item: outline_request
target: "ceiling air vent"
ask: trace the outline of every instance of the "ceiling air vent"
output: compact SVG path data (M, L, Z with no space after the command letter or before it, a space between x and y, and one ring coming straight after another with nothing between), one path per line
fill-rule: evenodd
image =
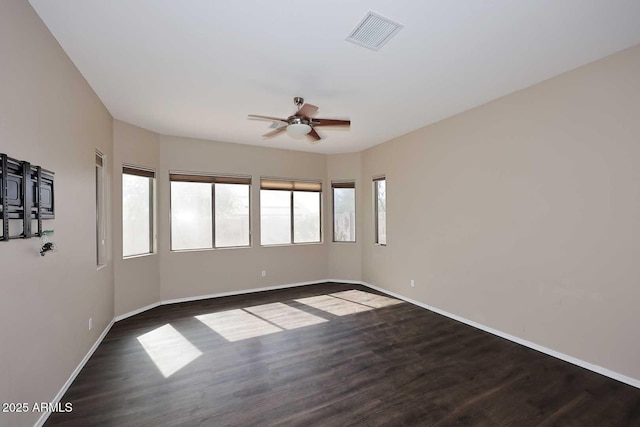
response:
M395 35L403 26L387 18L370 11L356 27L346 39L348 41L372 50L377 51Z

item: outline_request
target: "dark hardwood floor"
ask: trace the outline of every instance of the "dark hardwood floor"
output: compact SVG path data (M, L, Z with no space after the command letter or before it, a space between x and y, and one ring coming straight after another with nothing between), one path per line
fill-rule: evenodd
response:
M458 425L497 426L640 426L640 390L489 334L412 305L381 296L365 287L332 283L163 306L116 323L62 399L73 404L73 412L51 414L46 426L375 426L445 426Z

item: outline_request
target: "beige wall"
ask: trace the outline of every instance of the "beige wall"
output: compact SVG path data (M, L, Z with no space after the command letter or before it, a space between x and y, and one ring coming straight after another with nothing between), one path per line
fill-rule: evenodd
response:
M113 120L113 143L114 161L112 165L113 169L113 201L114 233L113 237L115 261L114 282L115 293L114 298L114 311L116 316L121 315L146 306L158 302L160 295L159 257L157 249L157 236L164 233L158 229L156 220L155 235L156 248L153 254L123 259L122 234L122 168L123 164L152 168L157 170L159 165L159 145L158 136L154 133L118 120Z
M96 148L105 154L109 163L112 156L112 120L110 115L27 2L20 0L3 0L0 6L0 151L18 159L25 160L55 172L56 219L45 221L45 228L56 230L53 238L60 250L42 257L38 253L41 243L39 238L0 242L0 402L30 402L51 401L113 317L113 261L110 253L107 266L98 271L96 266L95 191L94 153ZM34 413L10 415L0 412L0 427L33 425L41 414ZM88 320L93 317L93 329L88 331Z
M327 179L325 220L326 240L329 245L327 256L328 256L328 279L361 281L361 257L362 251L361 247L362 235L361 217L363 212L357 208L362 205L362 193L368 189L368 182L363 183L361 179L361 153L352 153L348 154L337 154L327 156ZM333 206L332 194L330 186L332 181L339 181L342 180L354 180L356 184L356 243L333 242Z
M327 279L327 244L317 244L271 247L260 247L259 181L261 176L326 180L326 155L174 137L160 136L160 168L158 178L159 202L158 220L161 233L159 237L161 294L163 300L318 280ZM253 175L251 203L252 248L180 252L170 252L170 234L169 187L168 174L170 170ZM324 234L325 241L330 238L325 227ZM267 271L266 277L261 276L262 269Z
M364 224L363 256L363 280L466 318L634 378L640 379L637 303L640 299L640 122L640 45L625 51L363 152L363 182L380 173L387 173L388 199L388 247L373 246L372 193L365 190L361 218ZM411 279L416 279L416 288L408 286Z

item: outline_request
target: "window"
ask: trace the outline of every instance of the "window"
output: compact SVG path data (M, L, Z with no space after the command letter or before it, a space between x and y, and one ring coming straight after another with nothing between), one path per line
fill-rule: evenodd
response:
M250 194L251 176L232 176L200 175L180 173L170 173L171 189L171 251L191 250L250 246Z
M153 235L154 191L155 171L136 167L124 166L122 178L122 207L123 257L129 257L139 255L149 254L153 252Z
M333 200L333 242L355 242L355 216L356 212L355 189L355 182L332 182Z
M261 245L270 245L305 243L321 243L321 206L322 186L321 182L292 181L273 179L262 179L260 196L261 206Z
M387 241L386 228L386 177L379 177L373 179L374 185L374 191L375 229L375 243L381 245L386 245Z
M179 182L171 181L171 250L205 249L213 247L213 235L212 184L208 183L186 182Z
M100 152L96 151L95 156L95 174L96 208L96 262L98 267L106 264L106 229L105 194L105 179L104 172L106 164L104 156Z

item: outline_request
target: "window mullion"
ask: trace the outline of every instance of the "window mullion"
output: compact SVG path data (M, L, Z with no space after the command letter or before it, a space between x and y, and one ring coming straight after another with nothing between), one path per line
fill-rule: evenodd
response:
M211 189L212 204L211 202L212 210L212 248L216 249L216 214L215 216L216 211L216 207L215 188L216 187L215 183L212 183L211 185L212 191Z
M249 240L248 245L250 248L253 244L253 230L252 223L253 225L252 210L252 190L250 184L247 189L248 193L248 205L249 209L248 214Z
M374 229L375 235L375 243L378 244L379 242L379 228L378 199L378 181L374 181L374 215L375 231Z
M290 206L290 229L291 237L290 235L291 244L295 244L294 235L294 191L290 191L290 201L291 199Z
M154 253L154 193L154 179L148 177L149 185L149 253Z
M319 225L318 223L319 229L319 243L322 243L323 239L323 222L322 203L322 199L323 193L321 192L319 193L318 194L318 200L319 206L318 204L319 214Z
M336 242L336 232L335 227L336 217L335 196L335 187L332 186L331 193L332 191L331 202L331 209L332 213L331 218L331 222L332 242Z

